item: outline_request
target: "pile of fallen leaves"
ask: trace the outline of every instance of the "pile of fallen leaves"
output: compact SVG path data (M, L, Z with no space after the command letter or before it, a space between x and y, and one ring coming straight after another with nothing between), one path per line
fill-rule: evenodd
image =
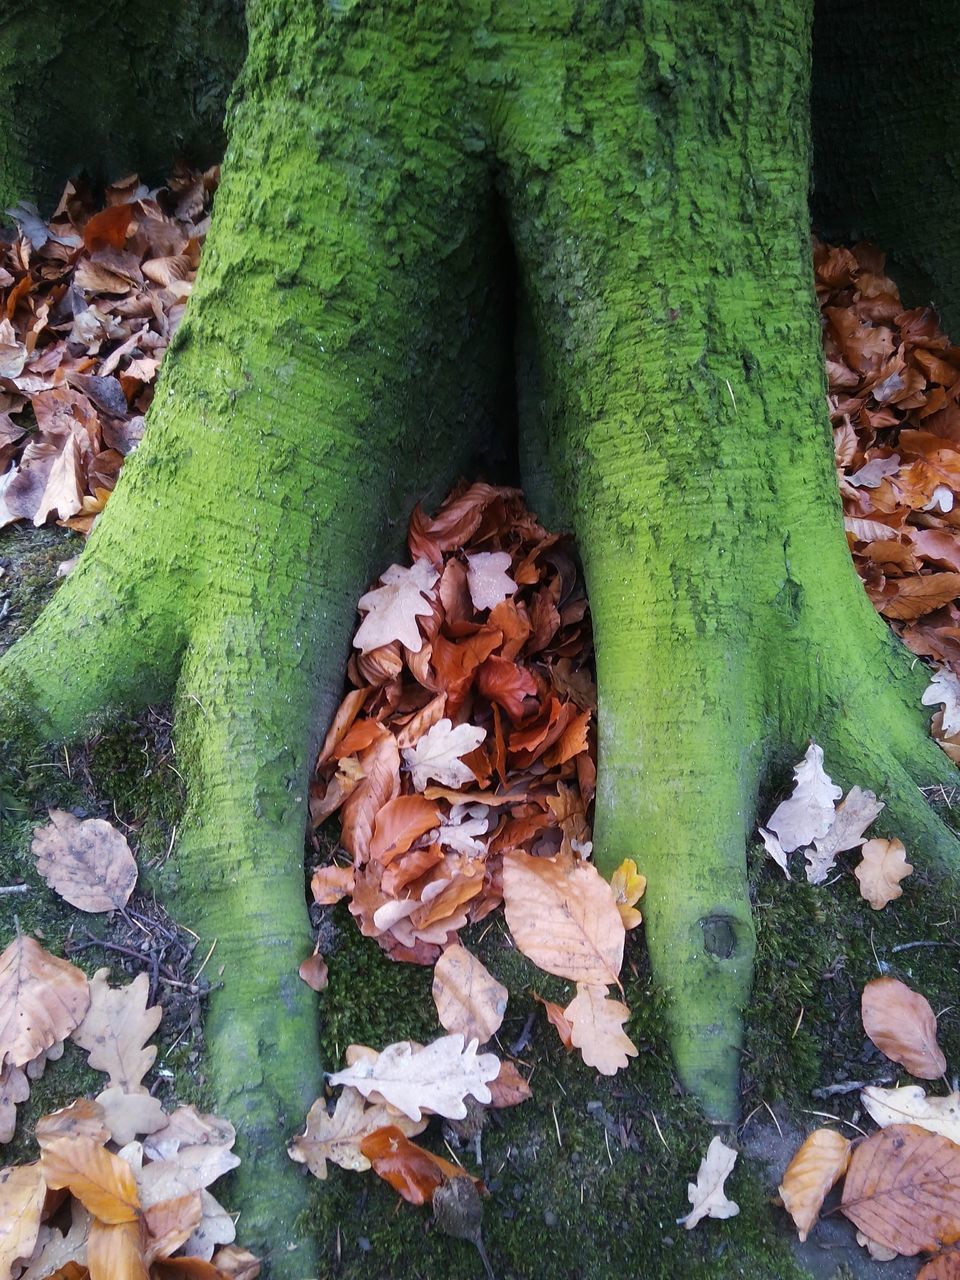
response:
M216 167L204 173L181 170L162 188L150 191L132 176L106 189L106 207L97 212L88 192L69 182L52 217L46 222L26 203L8 211L20 231L11 243L0 242L0 527L22 518L38 525L54 520L86 534L108 499L125 458L140 441L159 363L182 316L192 287L219 172Z
M12 1137L16 1104L27 1098L30 1086L62 1054L67 1037L88 1053L90 1067L108 1074L107 1084L96 1100L82 1099L38 1121L35 1134L40 1151L39 1161L0 1170L0 1278L7 1280L147 1280L253 1280L260 1271L256 1258L233 1244L236 1224L206 1188L240 1163L231 1150L236 1136L229 1122L182 1105L168 1114L142 1082L158 1051L148 1043L161 1021L162 1009L148 1006L149 981L143 973L127 986L112 988L105 968L90 980L72 964L45 951L35 939L18 934L0 957L0 1142Z

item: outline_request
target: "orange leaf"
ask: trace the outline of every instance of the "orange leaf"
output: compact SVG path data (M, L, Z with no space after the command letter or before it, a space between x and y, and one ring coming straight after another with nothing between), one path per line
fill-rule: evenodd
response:
M861 1002L862 1021L866 1034L881 1052L919 1079L936 1079L946 1072L946 1060L937 1042L937 1021L929 1002L897 979L886 977L869 981L863 990Z
M524 702L527 697L535 695L537 691L536 681L530 671L497 655L492 655L485 660L477 671L477 689L483 697L502 706L516 723L524 716Z
M197 1257L179 1257L156 1261L150 1269L155 1280L222 1280L225 1274L210 1262Z
M109 1152L91 1138L65 1136L52 1141L42 1149L41 1166L45 1183L52 1189L68 1188L93 1216L106 1224L119 1224L136 1220L140 1202L132 1169L127 1162Z
M856 1147L852 1156L843 1191L841 1210L869 1238L906 1256L939 1249L942 1243L960 1239L960 1147L943 1137L913 1125L893 1125L879 1131Z
M369 856L369 847L377 814L384 805L400 793L400 756L396 741L391 734L385 733L361 754L359 762L364 775L343 806L342 815L341 842L346 850L359 862L365 862Z
M960 1280L960 1251L952 1248L932 1258L923 1266L917 1276L915 1280Z
M432 991L441 1025L450 1033L463 1033L465 1041L476 1038L480 1044L486 1043L500 1027L506 1010L508 990L492 976L481 962L460 944L447 948L436 963Z
M201 1194L199 1190L159 1202L144 1212L144 1223L148 1234L147 1247L147 1260L151 1262L159 1258L165 1258L185 1244L201 1221L203 1216Z
M862 859L854 871L860 886L861 896L877 911L903 894L900 881L912 873L913 868L906 860L905 847L899 839L886 840L877 838L866 842L861 849Z
M502 1059L498 1076L487 1084L491 1094L490 1106L497 1109L517 1105L532 1097L532 1091L526 1079L522 1076L515 1063L509 1059Z
M106 248L122 249L126 243L128 229L133 217L133 207L127 203L107 207L90 218L83 230L84 245L88 252Z
M389 801L377 812L369 851L371 859L386 864L398 855L407 851L416 839L431 829L440 825L440 813L436 804L419 795L401 796Z
M844 1173L850 1162L851 1142L836 1131L820 1128L811 1134L792 1158L786 1170L779 1192L785 1207L798 1229L800 1242L805 1241L811 1229L816 1224L825 1196Z
M311 889L315 902L321 905L331 905L353 892L355 870L351 867L343 867L333 865L318 868L311 879Z
M0 955L0 1069L8 1057L14 1066L23 1066L58 1041L64 1039L82 1021L90 1002L89 986L85 975L73 965L48 953L33 938L19 934Z
M150 1280L143 1253L143 1235L141 1223L135 1220L111 1223L95 1220L91 1225L87 1243L87 1255L86 1260L91 1280Z
M880 610L887 618L898 620L909 620L917 618L955 600L960 594L960 573L941 572L927 575L906 577L894 580L896 594L881 601Z
M387 1182L408 1202L415 1205L430 1203L435 1190L445 1179L470 1176L466 1170L412 1143L397 1126L388 1126L373 1132L363 1139L360 1145L361 1154L369 1160L374 1171Z
M328 984L328 966L322 955L316 952L304 960L299 967L298 972L301 979L316 992L322 991Z
M544 1007L548 1020L556 1029L563 1045L569 1051L573 1050L572 1027L565 1014L563 1008L554 1002L543 998L534 992L534 998Z
M576 996L563 1012L570 1025L572 1045L580 1050L584 1063L597 1069L601 1074L612 1075L628 1065L629 1058L637 1055L637 1050L622 1028L630 1014L625 1003L610 998L603 987L578 982Z

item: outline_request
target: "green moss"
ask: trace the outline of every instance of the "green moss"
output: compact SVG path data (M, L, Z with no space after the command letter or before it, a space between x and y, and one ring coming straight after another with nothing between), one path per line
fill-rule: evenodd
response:
M57 586L56 572L59 564L78 554L83 546L83 539L69 531L57 528L28 529L21 525L12 525L0 532L0 604L0 652L4 651L32 625Z

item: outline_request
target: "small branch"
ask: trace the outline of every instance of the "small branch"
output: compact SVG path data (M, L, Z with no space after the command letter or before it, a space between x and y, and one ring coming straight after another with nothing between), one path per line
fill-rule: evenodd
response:
M0 895L27 894L30 890L30 886L26 883L14 885L4 886L0 886Z
M923 940L899 944L892 947L891 951L895 953L912 949L945 947L950 948L960 948L960 943L946 940Z
M817 1098L824 1099L837 1095L843 1095L869 1087L888 1084L895 1078L889 1073L871 1081L853 1081L839 1082L835 1084L811 1090L811 1095Z

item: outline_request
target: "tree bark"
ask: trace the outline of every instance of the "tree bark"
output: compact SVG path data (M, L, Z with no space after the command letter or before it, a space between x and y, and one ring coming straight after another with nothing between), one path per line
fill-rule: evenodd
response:
M6 0L0 24L0 212L21 200L37 202L47 213L59 196L66 178L83 175L97 185L135 171L147 182L163 181L178 158L204 167L221 160L225 143L223 125L227 95L243 61L245 42L243 0L167 0L161 6L144 0L70 0Z

